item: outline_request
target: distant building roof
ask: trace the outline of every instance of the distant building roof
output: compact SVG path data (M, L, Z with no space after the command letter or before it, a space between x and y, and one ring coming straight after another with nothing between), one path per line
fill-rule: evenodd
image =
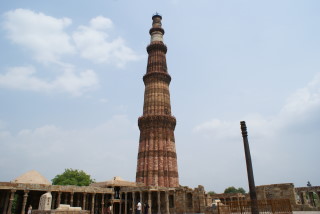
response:
M116 176L111 180L100 182L93 183L89 186L103 187L114 186L137 186L137 184L135 182L127 181L123 179L119 176Z
M12 183L16 183L33 184L40 184L51 185L51 182L49 181L43 176L38 172L36 170L32 170L23 174L11 181Z

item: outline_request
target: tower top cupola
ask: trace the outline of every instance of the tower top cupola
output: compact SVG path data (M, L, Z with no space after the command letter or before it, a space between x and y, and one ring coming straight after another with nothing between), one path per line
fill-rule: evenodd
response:
M151 36L151 43L156 41L163 42L164 29L162 27L162 22L161 24L162 16L159 14L157 13L152 16L153 24L152 22L152 27L149 32Z

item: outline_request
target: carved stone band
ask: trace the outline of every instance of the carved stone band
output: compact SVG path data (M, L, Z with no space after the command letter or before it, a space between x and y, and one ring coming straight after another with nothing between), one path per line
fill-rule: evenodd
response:
M176 171L159 170L157 170L143 171L145 170L141 171L138 171L136 174L136 176L137 178L142 177L151 177L156 176L161 177L165 176L166 177L173 177L177 178L178 176L178 172Z
M138 121L138 125L140 129L140 130L144 128L169 128L174 129L176 125L176 121L175 117L168 115L149 115L145 116L139 117Z
M157 50L163 51L166 55L167 51L167 49L166 45L162 42L161 42L157 41L159 42L154 42L147 46L147 52L150 54L152 51Z
M150 36L153 32L158 31L162 33L164 36L165 32L163 28L151 28L149 31Z
M165 151L161 150L156 151L154 150L150 150L152 151L139 152L138 155L138 159L142 158L153 157L164 157L177 158L176 152Z
M143 80L145 84L149 83L150 82L154 82L158 80L163 81L169 84L171 80L171 76L168 73L164 72L151 72L149 73L148 73L143 76Z

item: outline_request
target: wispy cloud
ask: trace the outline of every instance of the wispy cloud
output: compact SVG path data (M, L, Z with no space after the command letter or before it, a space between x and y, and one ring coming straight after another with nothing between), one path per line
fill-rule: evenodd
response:
M111 40L108 35L107 31L113 27L112 21L110 19L100 16L91 20L89 26L80 26L76 32L74 32L72 37L81 56L96 63L109 63L117 65L119 67L123 67L127 62L131 61L135 61L141 59L141 56L137 55L134 51L125 44L125 40L121 37Z
M4 19L3 26L6 31L8 39L15 44L29 52L31 57L38 63L48 67L52 65L60 67L57 70L61 70L60 74L54 73L55 77L51 80L44 79L46 72L48 76L53 75L47 70L42 68L40 76L36 70L38 64L32 63L28 63L34 65L26 67L14 67L9 69L6 73L0 74L0 87L14 89L38 92L65 92L77 96L81 95L85 92L97 88L98 84L98 75L91 69L79 72L72 63L66 62L65 56L71 55L75 57L87 59L95 63L106 63L114 65L118 67L123 67L128 61L135 61L142 58L124 43L126 41L122 38L110 39L107 31L115 28L112 21L106 17L98 16L90 20L89 26L79 26L75 32L68 33L67 28L71 26L72 22L71 18L56 18L42 13L38 13L27 9L17 9L4 13Z
M244 116L243 119L248 121L253 129L255 130L255 137L261 136L263 137L277 134L281 131L293 126L298 126L302 123L304 124L316 120L320 123L320 73L318 73L305 87L298 90L288 97L283 107L279 111L279 113L271 118L265 118L261 115L256 114L252 114ZM216 138L228 138L233 134L230 129L236 125L237 129L239 128L239 121L234 122L232 121L223 121L219 119L213 119L198 125L194 128L194 132L197 133Z
M71 37L65 32L65 28L71 25L72 21L68 18L62 18L60 19L49 16L42 13L38 13L25 9L15 9L4 14L4 21L3 26L7 32L7 36L9 40L31 52L33 56L38 62L45 63L58 61L63 55L75 53L75 49L71 42Z
M16 67L10 68L4 75L0 74L0 87L18 90L22 90L40 92L48 93L57 92L65 92L75 96L79 96L88 90L92 90L93 88L97 87L99 83L96 74L91 70L83 71L77 74L73 69L67 69L63 70L61 74L57 76L52 80L50 81L42 79L36 76L37 72L35 68L31 66L25 67Z

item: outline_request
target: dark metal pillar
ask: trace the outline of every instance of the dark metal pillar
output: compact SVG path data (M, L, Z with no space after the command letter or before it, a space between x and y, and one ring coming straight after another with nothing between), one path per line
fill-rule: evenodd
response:
M259 214L257 199L256 191L255 187L253 171L251 157L248 139L247 129L245 121L241 121L240 123L242 132L244 146L246 161L247 171L249 187L251 203L251 210L252 214Z

